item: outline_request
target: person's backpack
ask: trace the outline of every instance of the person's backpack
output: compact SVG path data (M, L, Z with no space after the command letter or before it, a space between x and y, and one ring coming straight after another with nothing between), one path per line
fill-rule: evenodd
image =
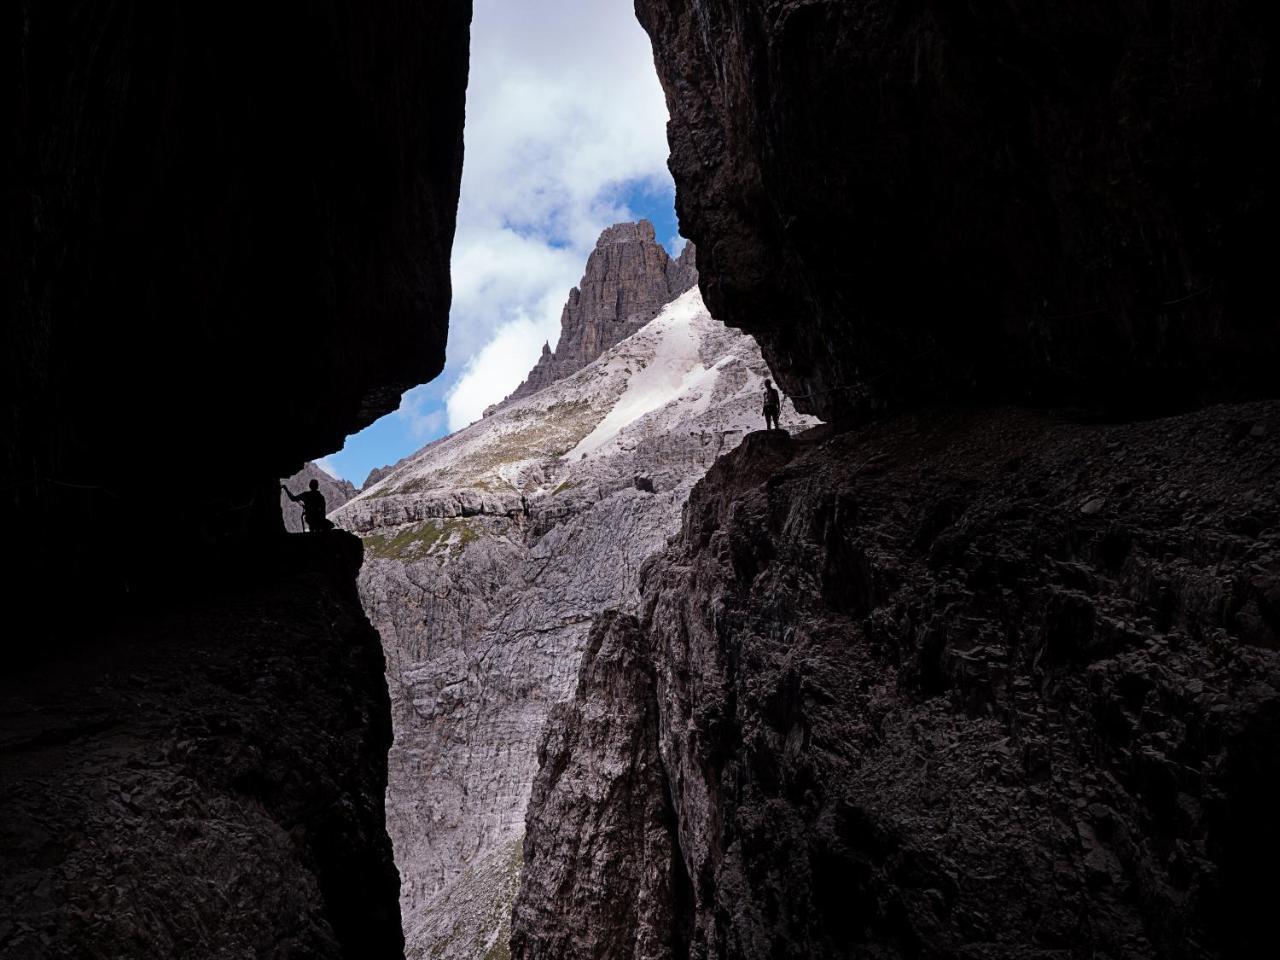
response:
M765 390L765 403L766 407L780 407L780 397L776 389L771 386Z

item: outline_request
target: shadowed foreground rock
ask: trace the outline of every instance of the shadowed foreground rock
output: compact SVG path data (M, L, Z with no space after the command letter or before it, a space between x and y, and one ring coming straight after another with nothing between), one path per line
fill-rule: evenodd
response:
M834 420L855 407L866 389L897 399L982 396L1020 402L1029 397L1118 409L1162 411L1210 398L1247 399L1279 390L1280 343L1274 317L1280 86L1276 79L1277 5L1266 0L1183 0L1080 0L1071 4L876 0L635 0L636 13L650 34L671 117L669 135L682 233L697 243L702 290L713 316L756 336L773 371L802 411Z
M1012 410L925 413L842 433L825 426L796 437L755 433L717 463L689 497L679 538L644 571L643 643L622 629L600 630L598 664L584 666L575 703L556 712L529 816L528 863L512 935L522 958L637 957L628 916L583 923L570 905L603 889L650 890L671 870L663 842L638 829L636 792L672 798L677 852L692 886L668 904L695 957L1086 958L1197 960L1269 954L1280 835L1273 805L1280 763L1280 404L1258 403L1127 425L1083 425ZM631 688L608 671L608 652L626 637ZM665 783L659 790L639 773L657 738ZM583 870L581 850L615 870ZM578 821L566 814L570 797L592 814ZM558 911L566 930L545 922Z
M71 957L172 958L178 957L399 958L404 952L397 902L398 879L383 814L387 753L392 735L381 645L360 608L355 586L361 545L347 533L288 538L264 582L236 587L188 606L177 597L170 607L130 622L126 635L93 634L40 668L5 674L0 687L0 956L24 960Z

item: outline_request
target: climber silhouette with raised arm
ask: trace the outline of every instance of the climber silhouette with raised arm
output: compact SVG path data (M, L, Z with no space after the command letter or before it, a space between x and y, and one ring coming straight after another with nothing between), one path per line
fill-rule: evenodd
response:
M770 379L765 379L763 393L763 414L766 420L766 430L780 429L779 419L780 415L780 396L778 392L773 386Z
M321 532L333 529L334 524L326 518L326 502L324 496L320 493L318 480L312 479L309 484L309 489L298 495L294 495L285 485L281 484L280 489L295 503L303 503L303 521L307 530L313 532Z

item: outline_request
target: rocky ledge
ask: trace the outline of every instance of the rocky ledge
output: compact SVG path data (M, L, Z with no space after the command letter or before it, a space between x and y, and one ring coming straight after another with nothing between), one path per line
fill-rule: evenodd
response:
M800 436L752 433L693 489L678 539L644 571L641 621L597 626L572 704L557 710L546 733L527 826L526 865L511 942L518 958L715 957L1215 958L1269 953L1280 839L1273 803L1280 766L1280 403L1215 407L1177 418L1125 424L1085 424L1014 410L923 413L840 433L823 426ZM602 890L620 895L626 910L579 910Z
M381 642L362 613L354 585L361 549L357 538L341 533L284 538L268 564L275 575L254 569L243 584L190 601L176 596L162 609L103 628L30 669L4 673L0 691L0 956L29 960L72 956L117 957L398 958L404 954L397 902L398 880L383 814L387 754L392 735Z

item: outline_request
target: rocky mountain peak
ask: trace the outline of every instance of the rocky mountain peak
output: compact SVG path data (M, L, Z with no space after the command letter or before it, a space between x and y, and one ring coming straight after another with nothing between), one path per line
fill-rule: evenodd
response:
M653 224L646 220L609 226L601 233L578 286L571 290L562 313L560 338L554 352L547 346L527 378L502 404L526 397L578 371L655 318L662 307L698 284L693 245L688 243L678 258L672 259L657 239ZM491 414L501 403L485 412Z

